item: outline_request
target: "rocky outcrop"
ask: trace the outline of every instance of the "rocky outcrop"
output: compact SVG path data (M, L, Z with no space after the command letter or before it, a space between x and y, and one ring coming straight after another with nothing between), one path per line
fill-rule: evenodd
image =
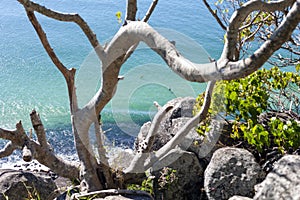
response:
M91 199L98 200L102 199L109 200L153 200L153 198L147 193L143 191L122 190L111 189L107 190L105 190L92 192L88 193L80 194L76 194L72 195L71 199L73 200L86 199Z
M286 155L278 161L275 165L273 170L267 175L265 180L260 184L256 186L256 190L257 190L256 194L254 198L256 200L299 200L300 198L300 160L300 156L296 155Z
M175 175L178 181L173 183L167 187L160 187L159 178L162 176L161 171L154 172L156 183L154 189L156 194L155 199L174 199L178 200L185 199L200 199L202 192L199 187L203 181L203 175L205 167L205 164L201 162L196 154L195 154L197 146L190 145L194 143L202 143L203 137L199 136L193 128L179 147L163 159L162 159L158 165L153 166L153 170L160 170L164 167L167 167L176 171ZM166 115L161 122L152 149L152 151L158 150L170 140L171 140L178 131L193 115L193 111L195 99L191 97L179 98L169 101L165 106L172 105L173 107ZM136 141L135 151L139 151L142 142L146 136L152 123L148 122L143 125Z
M31 172L21 171L6 169L0 169L0 200L5 200L6 195L9 199L16 200L21 200L26 199L37 198L45 200L49 199L53 199L59 194L56 192L57 188L54 182L51 177L47 176L43 173L37 173Z
M256 163L254 158L252 154L246 150L242 149L225 147L227 148L218 149L214 154L210 162L205 171L204 183L204 187L207 195L210 200L214 200L228 199L235 195L239 195L249 197L254 197L254 186L258 183L264 178L264 174L260 166Z
M195 154L190 152L184 151L181 155L176 161L169 165L168 164L168 169L164 168L163 170L154 172L155 177L157 177L156 182L154 189L155 197L156 200L171 199L181 200L186 199L202 199L203 193L204 192L200 190L199 186L203 184L204 163L200 163L199 160ZM170 184L170 178L166 178L173 176L173 180ZM167 170L174 170L173 173L169 171Z
M177 98L170 101L163 107L166 107L172 105L173 107L165 116L162 120L158 129L152 150L157 150L169 141L176 133L193 115L193 111L195 100L195 98L191 97L187 97L185 98ZM139 144L143 141L147 134L152 123L146 122L142 127L135 143L135 149L137 152L140 148ZM198 135L195 130L191 130L187 139L182 145L182 148L188 148L193 141L197 141L201 142L203 138Z

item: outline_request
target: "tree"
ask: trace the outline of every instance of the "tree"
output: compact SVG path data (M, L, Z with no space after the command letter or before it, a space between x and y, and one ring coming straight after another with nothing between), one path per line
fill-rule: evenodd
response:
M226 36L222 54L218 60L205 64L194 63L183 57L177 50L175 45L162 36L147 23L147 22L159 0L154 0L144 18L140 21L136 20L137 0L127 0L127 7L126 20L110 42L106 45L102 46L93 32L85 21L77 14L65 14L51 10L29 0L18 0L25 8L28 18L32 24L44 48L54 64L64 77L66 81L69 95L72 129L74 136L76 148L81 165L67 162L55 155L47 141L43 125L38 115L34 110L31 114L31 119L38 141L33 140L30 136L27 136L22 126L21 122L17 123L15 130L0 129L0 138L10 140L0 152L0 157L8 156L17 148L23 148L23 160L30 160L34 158L51 169L59 175L71 178L78 178L81 182L81 191L93 191L108 188L117 188L118 182L113 177L114 173L110 168L101 137L102 132L99 123L99 115L106 104L113 98L119 79L119 71L123 64L132 54L140 42L144 42L163 59L174 72L189 81L198 82L209 82L206 92L205 100L200 112L188 121L186 125L181 128L171 140L148 159L145 153L149 152L161 119L171 107L164 107L160 108L153 121L144 143L145 145L142 152L136 155L130 166L120 175L125 182L129 181L128 177L138 170L145 171L169 153L175 146L181 142L185 135L201 121L205 119L211 100L211 94L216 80L228 80L237 79L249 75L258 69L286 42L291 40L292 34L300 22L300 1L291 0L266 2L257 0L250 1L244 4L233 13L226 28ZM88 39L102 63L102 83L101 87L87 104L80 109L77 103L75 80L76 70L73 68L69 69L59 60L51 46L41 25L35 15L36 12L59 21L76 23L81 29ZM282 12L286 13L285 19L280 22L263 44L248 57L242 58L238 54L241 50L239 40L241 33L241 27L249 15L257 11L273 13ZM92 149L88 133L90 126L94 126L97 140L97 150L100 157L98 160Z

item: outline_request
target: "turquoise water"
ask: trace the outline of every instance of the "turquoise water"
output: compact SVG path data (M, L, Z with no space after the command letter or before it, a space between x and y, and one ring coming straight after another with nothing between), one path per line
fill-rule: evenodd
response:
M73 141L70 130L69 107L66 86L62 76L50 61L37 37L35 32L27 18L24 9L16 0L12 1L0 0L0 128L14 128L17 121L22 120L25 130L30 130L29 114L33 108L39 112L46 128L51 143L58 149L63 149L62 154L71 154L75 150L71 147ZM183 96L195 96L204 89L205 85L201 84L190 84L171 72L161 58L144 45L141 45L122 68L121 73L125 78L119 85L115 98L104 110L102 114L104 123L104 129L108 131L108 136L121 144L132 145L132 136L136 135L141 124L152 118L155 112L153 100L162 105L172 98ZM214 20L207 11L201 1L188 0L184 1L176 0L171 1L161 0L148 23L170 40L175 40L177 48L187 57L196 62L208 62L207 55L217 58L220 54L222 49L222 32ZM100 65L85 37L77 26L71 23L59 22L37 15L54 49L67 68L74 67L78 70L77 82L79 103L83 106L99 87L100 75ZM125 14L126 1L96 0L76 0L71 2L66 0L39 0L38 2L50 8L63 12L79 13L88 23L97 35L99 40L102 44L110 39L118 30L120 26L115 16L116 11L120 11ZM152 0L139 0L137 17L142 18Z

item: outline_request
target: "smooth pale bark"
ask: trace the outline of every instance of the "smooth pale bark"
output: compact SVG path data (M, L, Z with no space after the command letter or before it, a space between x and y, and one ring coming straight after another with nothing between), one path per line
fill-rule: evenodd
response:
M65 78L68 88L70 104L71 119L76 148L81 162L81 171L82 179L88 191L104 188L106 187L105 182L98 173L104 167L98 163L92 150L88 132L90 127L93 123L97 123L98 115L113 96L116 90L119 79L119 71L123 64L130 56L140 42L144 42L154 51L165 60L166 64L176 73L187 80L195 82L206 82L224 79L228 80L240 78L250 74L260 68L283 43L289 39L293 31L300 21L300 0L273 1L266 3L256 0L250 1L245 4L235 12L230 21L230 25L227 29L227 40L224 45L223 53L217 61L212 63L200 64L194 63L183 57L177 50L175 46L146 23L154 9L157 1L153 1L143 21L129 21L135 19L136 11L136 0L129 0L128 2L126 18L128 19L118 32L106 47L102 47L98 41L95 35L86 22L77 14L66 14L56 12L32 2L28 0L18 0L24 7L27 13L28 18L34 27L45 49L52 61ZM34 13L34 11L39 13L56 20L76 23L82 30L95 50L102 63L102 86L89 103L81 109L78 108L77 101L75 83L75 69L67 69L61 62L50 45L45 34ZM292 6L285 19L267 41L251 55L247 59L239 60L235 56L235 51L237 43L237 35L240 25L250 13L257 10L268 11L278 11L283 10ZM19 125L15 131L9 131L0 129L0 137L11 141L0 153L5 156L19 146L23 147L26 140L26 146L39 161L52 169L57 169L60 167L66 171L59 171L60 175L63 172L78 178L78 168L58 159L50 150L44 139L43 132L38 133L43 147L35 141L29 139ZM143 163L142 167L146 169L163 157L173 148L182 141L184 135L194 126L200 121L205 118L205 114L209 103L205 103L202 112L197 116L191 119L184 127L180 129L176 136L163 147L152 157L148 163ZM150 133L148 137L150 140L153 133ZM110 173L106 170L105 176ZM154 129L158 125L155 122ZM102 163L108 163L105 159ZM16 134L21 137L15 137ZM68 170L73 171L68 173Z

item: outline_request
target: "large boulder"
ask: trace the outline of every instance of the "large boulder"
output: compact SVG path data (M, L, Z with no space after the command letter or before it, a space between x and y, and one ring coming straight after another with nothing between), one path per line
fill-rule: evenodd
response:
M6 196L8 199L17 200L31 199L32 198L47 200L54 199L58 194L56 185L52 179L52 178L48 176L43 173L38 173L22 171L7 169L0 169L0 200L6 200Z
M201 199L201 185L203 185L203 176L204 170L207 164L198 157L196 151L198 147L192 144L202 143L203 137L198 135L196 131L192 129L181 144L175 149L168 153L168 155L161 159L153 167L156 183L154 188L156 197L156 199L174 199L178 200L183 199ZM184 98L177 98L168 102L162 109L171 105L172 105L172 109L169 110L162 120L158 129L153 146L151 150L154 151L158 150L174 137L180 128L184 126L188 120L190 120L193 116L193 111L195 100L195 98L189 97ZM178 181L173 182L170 186L162 188L159 184L159 180L163 175L161 170L165 167L176 171L175 175ZM137 138L135 149L137 151L141 151L143 147L143 142L151 126L151 121L143 125Z
M254 197L255 200L299 200L300 198L300 155L287 155L282 158L274 165L274 169L267 175L264 181L256 186L257 193Z
M207 195L210 200L215 200L228 199L235 195L239 195L247 197L254 197L254 186L258 183L264 178L264 174L259 164L255 162L255 158L251 153L244 149L233 148L225 147L215 151L210 162L205 171L204 183L204 187Z
M199 160L195 154L187 151L182 151L180 157L176 161L159 171L154 172L155 177L156 177L154 186L155 200L172 199L180 200L189 199L202 199L205 194L201 188L203 184L204 163L199 162ZM173 179L173 181L169 180Z
M72 195L71 200L88 199L101 200L99 199L112 200L151 200L153 199L151 195L146 192L142 191L126 190L119 190L113 189L109 189L107 190L102 190L88 193L80 194L76 194Z

